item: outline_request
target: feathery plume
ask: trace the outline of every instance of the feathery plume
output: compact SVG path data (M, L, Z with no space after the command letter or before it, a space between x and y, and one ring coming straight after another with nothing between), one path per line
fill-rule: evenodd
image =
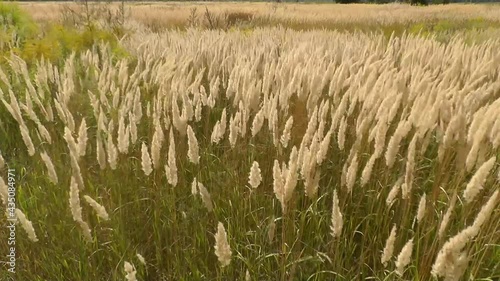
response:
M293 125L293 116L290 116L287 120L284 127L283 132L281 136L280 141L283 147L285 148L287 147L291 137L291 132Z
M375 154L373 154L368 161L365 166L362 172L361 179L361 185L363 186L367 184L370 179L374 164L377 159L377 155Z
M229 243L228 244L227 234L225 230L224 226L220 221L218 224L217 231L215 235L215 244L214 248L215 250L215 254L218 258L219 262L220 262L222 267L224 267L230 264L231 260L231 256L232 254Z
M386 205L389 207L391 207L395 199L399 192L399 190L403 181L403 177L400 177L393 186L390 191L386 199Z
M143 170L146 176L148 176L151 174L152 170L152 164L150 156L148 152L148 150L147 146L143 141L142 145L141 150L142 155L141 158L142 171Z
M175 142L173 132L173 130L170 130L169 139L169 145L168 156L167 165L165 165L165 169L168 183L173 186L175 187L176 186L178 181L177 170L176 160L175 147Z
M189 161L195 164L199 164L199 149L198 142L196 138L195 134L190 125L187 126L188 144L188 157Z
M333 197L332 213L331 222L331 227L330 227L333 238L339 237L342 231L343 223L343 217L340 211L339 205L339 201L336 190L334 190Z
M264 108L261 108L257 114L256 114L252 123L251 131L252 137L256 137L255 136L261 129L264 123L265 118L264 117Z
M139 261L144 265L146 265L146 263L145 259L141 254L137 253L136 255Z
M92 207L97 214L98 216L104 220L109 220L109 216L104 207L98 203L88 195L85 195L84 198L88 204Z
M16 218L18 219L22 227L26 232L28 234L28 238L33 242L37 242L38 240L33 226L31 221L28 220L25 215L21 210L16 208L15 211Z
M410 263L413 247L413 238L406 243L397 258L396 263L395 261L396 269L396 273L400 276L402 276L404 272L404 268Z
M78 138L78 154L81 158L81 156L85 156L86 152L87 140L88 139L87 132L87 128L85 119L82 119L79 129Z
M69 200L71 212L74 220L75 221L77 222L82 220L82 209L80 205L79 192L78 185L74 177L72 175L70 185L70 202Z
M205 206L209 212L212 212L213 210L213 205L210 194L203 184L200 182L197 183L199 193Z
M110 130L108 133L106 148L107 148L108 162L112 170L115 170L117 167L117 162L118 154L117 149L113 141L113 140L111 132Z
M293 192L296 186L298 178L298 152L296 147L294 145L291 152L287 171L282 192L282 202L281 200L283 211L286 212L286 206L289 200L292 198Z
M161 150L164 138L164 134L159 122L155 125L155 130L151 144L151 157L154 169L158 169L160 164L160 158Z
M79 151L77 143L76 143L74 138L73 138L71 130L67 127L65 127L64 132L64 138L66 142L71 153L72 153L76 156L79 157Z
M490 172L494 166L496 159L495 155L487 161L481 165L467 185L465 190L463 194L464 200L468 203L472 202L473 200L482 189L485 182Z
M339 149L342 150L344 149L345 137L346 136L347 122L345 117L342 117L337 136L337 141Z
M28 129L25 124L20 124L22 125L19 125L23 141L27 148L29 157L30 156L33 156L35 153L35 148L32 142L32 140L29 134Z
M418 223L422 223L421 222L425 214L426 206L426 194L424 193L421 198L418 207L417 214L416 218Z
M126 261L124 263L124 270L126 274L125 278L129 281L137 281L136 276L136 272L137 274L135 267L130 263Z
M191 191L192 195L194 195L198 194L198 183L196 177L193 180L193 181L191 185Z
M53 184L57 184L58 182L58 178L53 164L51 160L50 155L49 157L45 151L44 151L40 153L41 158L45 165L47 169L48 173L49 179Z
M356 152L351 162L347 171L346 180L346 185L348 193L352 192L352 187L353 189L356 179L356 178L358 167L358 157Z
M396 225L394 225L387 240L386 241L385 245L381 259L381 263L386 267L387 266L387 262L392 258L394 249L394 245L396 237L396 233L397 229Z
M259 163L256 161L254 161L251 168L249 175L249 183L251 187L256 188L259 186L262 180L261 171L259 167Z

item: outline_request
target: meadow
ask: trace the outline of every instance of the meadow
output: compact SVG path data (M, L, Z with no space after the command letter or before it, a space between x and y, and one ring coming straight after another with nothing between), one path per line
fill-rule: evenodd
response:
M1 2L0 9L0 179L1 217L0 240L1 280L246 280L498 280L500 276L500 39L500 5L457 5L414 7L402 4L362 5L241 3L138 3L90 5L50 3L22 3L17 6ZM8 261L14 247L15 273ZM16 221L15 239L7 226Z

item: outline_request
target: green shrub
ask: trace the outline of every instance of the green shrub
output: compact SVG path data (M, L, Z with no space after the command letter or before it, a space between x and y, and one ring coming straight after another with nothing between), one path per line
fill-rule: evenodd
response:
M14 4L0 3L0 24L3 35L7 34L21 41L31 37L36 36L39 30L38 27L29 15Z
M128 56L127 52L119 45L117 34L123 35L124 31L113 29L111 30L103 29L93 25L86 26L82 29L60 25L50 25L47 29L43 30L34 22L30 16L15 4L0 3L0 64L4 63L7 58L13 53L21 57L30 65L43 58L53 63L57 63L62 61L73 52L80 52L91 49L95 44L100 43L109 44L113 53L117 59Z

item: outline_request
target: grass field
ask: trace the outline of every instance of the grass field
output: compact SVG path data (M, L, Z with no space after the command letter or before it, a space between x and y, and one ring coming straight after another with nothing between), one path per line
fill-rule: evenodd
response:
M405 5L367 5L232 3L129 3L122 10L118 4L86 7L54 3L21 3L18 7L0 2L0 193L2 214L0 232L1 280L453 280L498 280L500 276L500 100L500 5L459 5L412 7Z

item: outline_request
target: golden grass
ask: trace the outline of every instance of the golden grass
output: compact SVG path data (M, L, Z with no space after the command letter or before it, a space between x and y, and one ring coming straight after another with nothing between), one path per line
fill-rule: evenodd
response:
M213 14L222 14L226 12L241 12L253 14L256 19L272 20L276 22L300 22L343 24L379 24L383 25L445 20L464 20L479 19L496 22L500 21L500 5L471 5L463 4L437 5L425 7L416 7L403 4L374 5L362 4L345 5L333 4L311 4L289 3L284 4L268 3L245 3L191 2L187 3L183 2L144 2L144 3L126 3L129 12L130 18L146 25L160 25L170 27L182 26L186 24L192 8L196 8L200 17L207 7ZM60 13L65 5L76 6L72 3L48 2L23 2L19 4L25 9L38 21L54 21L60 18ZM113 4L113 6L118 7L118 3Z

